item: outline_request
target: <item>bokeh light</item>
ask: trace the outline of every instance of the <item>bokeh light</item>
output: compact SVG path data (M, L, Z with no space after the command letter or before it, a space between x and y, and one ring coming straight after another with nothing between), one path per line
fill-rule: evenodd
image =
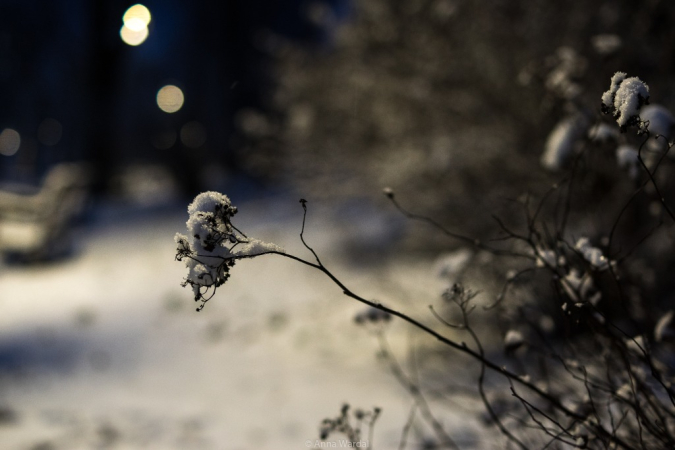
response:
M151 16L149 11L144 5L136 4L127 9L123 17L124 24L120 30L120 36L125 43L132 46L137 46L143 43L147 38L149 33L148 26L151 20Z
M15 130L10 128L5 128L0 134L0 154L7 156L11 156L15 154L19 149L21 142L21 138L19 133Z
M166 85L159 90L157 94L157 104L162 111L169 113L177 112L183 106L184 100L184 96L181 89L174 85Z
M52 118L47 118L41 122L38 128L38 141L42 144L48 146L53 146L57 144L60 140L62 136L62 127L61 123L57 120Z
M149 33L147 27L145 27L138 31L135 31L125 25L120 29L120 35L123 41L127 44L131 46L137 46L143 43L147 38Z
M148 26L151 20L151 16L150 12L147 7L141 4L136 4L128 8L123 17L124 25L128 28L133 31L140 31Z

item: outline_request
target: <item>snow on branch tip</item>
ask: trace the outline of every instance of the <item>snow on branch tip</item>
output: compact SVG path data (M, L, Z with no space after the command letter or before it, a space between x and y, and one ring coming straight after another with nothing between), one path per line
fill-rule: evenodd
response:
M253 257L268 253L284 253L283 249L275 244L261 241L247 236L233 225L231 221L237 210L226 195L215 192L205 192L198 195L188 207L187 235L177 233L175 237L177 248L176 259L185 262L188 272L182 286L190 285L193 291L195 301L203 302L197 310L203 309L205 303L213 296L215 289L225 283L230 278L230 270L238 259Z

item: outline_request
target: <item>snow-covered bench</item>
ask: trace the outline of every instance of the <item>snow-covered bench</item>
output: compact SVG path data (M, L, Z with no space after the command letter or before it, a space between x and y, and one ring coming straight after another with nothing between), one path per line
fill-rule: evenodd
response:
M17 186L0 189L0 252L18 255L25 259L44 259L68 248L67 233L72 220L81 213L85 204L90 177L87 165L76 163L64 163L52 167L39 187Z

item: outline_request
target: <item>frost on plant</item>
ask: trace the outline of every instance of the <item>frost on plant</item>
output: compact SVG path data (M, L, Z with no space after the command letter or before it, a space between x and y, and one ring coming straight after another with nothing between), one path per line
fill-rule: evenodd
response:
M627 74L623 72L616 72L611 80L610 89L602 94L602 111L606 114L612 114L616 119L619 126L624 130L629 126L638 124L640 120L639 113L642 106L648 104L649 100L649 87L637 77L626 78Z
M284 253L283 249L275 245L250 238L236 228L230 221L237 212L237 208L232 205L228 197L216 192L206 192L198 195L188 207L187 236L177 232L175 239L177 246L176 260L185 261L188 272L182 286L191 286L195 301L201 302L198 312L215 293L216 288L225 283L230 278L230 270L238 259L252 257L268 253Z

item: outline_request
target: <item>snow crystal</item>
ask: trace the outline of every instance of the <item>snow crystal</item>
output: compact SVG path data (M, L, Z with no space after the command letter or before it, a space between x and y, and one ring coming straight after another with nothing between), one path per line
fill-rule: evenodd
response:
M595 268L599 270L604 270L608 268L608 261L600 249L591 246L588 238L580 238L575 245L575 249L580 252L585 259Z
M617 120L617 122L623 130L639 117L639 112L641 107L649 102L649 87L637 77L626 78L626 74L622 72L618 72L612 77L610 89L602 94L602 99L603 111L612 113Z
M562 169L574 153L575 145L583 136L586 130L587 124L585 117L581 115L569 117L560 121L550 133L545 144L545 148L541 158L541 163L544 168L551 171L557 171Z

